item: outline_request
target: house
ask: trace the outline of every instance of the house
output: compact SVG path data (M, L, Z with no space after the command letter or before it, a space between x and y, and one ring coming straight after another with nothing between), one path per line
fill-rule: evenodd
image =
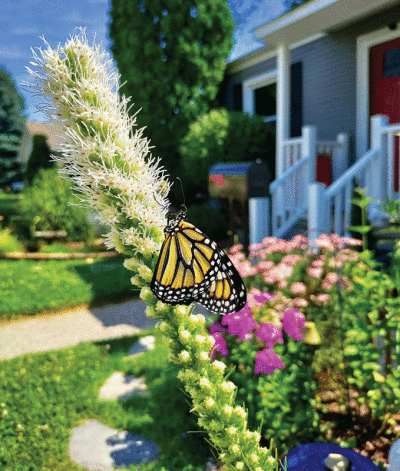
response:
M276 121L277 141L275 161L276 179L270 186L272 213L272 235L282 237L303 219L307 221L309 237L313 238L322 232L334 232L340 235L348 234L353 183L355 178L373 199L369 207L369 218L379 226L387 215L380 210L379 202L387 196L398 198L399 188L400 82L400 0L312 0L253 31L254 36L266 45L229 63L227 69L226 101L229 108L264 115L266 120Z

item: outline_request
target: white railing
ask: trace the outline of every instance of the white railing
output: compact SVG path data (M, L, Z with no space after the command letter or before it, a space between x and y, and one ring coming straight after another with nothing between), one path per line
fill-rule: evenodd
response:
M388 117L380 115L371 117L371 149L328 188L323 185L316 183L309 185L308 196L308 230L310 239L314 240L322 233L335 233L340 236L348 235L348 229L351 224L350 218L351 214L351 202L353 187L353 180L356 178L360 186L366 188L366 195L373 199L368 206L368 215L371 222L378 225L388 216L380 210L380 206L387 194L392 198L397 196L394 185L394 136L400 134L400 125L388 125Z
M308 185L315 182L316 172L316 161L318 153L331 156L333 169L333 181L344 173L348 165L348 135L343 133L337 135L337 141L316 141L316 128L312 126L303 126L301 137L287 139L283 141L281 154L283 172L270 186L272 214L271 222L272 228L272 236L281 237L301 218L306 216L308 205Z
M282 237L298 219L304 215L308 205L307 194L307 185L315 180L316 142L316 128L313 126L302 126L302 137L288 139L283 142L283 173L275 180L270 185L270 189L272 205L272 235L276 237Z
M313 241L322 233L334 233L341 236L345 235L348 236L348 227L350 226L351 206L351 202L353 187L353 179L369 172L378 159L379 155L379 150L372 149L344 173L340 179L327 188L322 183L316 183L309 185L308 237Z

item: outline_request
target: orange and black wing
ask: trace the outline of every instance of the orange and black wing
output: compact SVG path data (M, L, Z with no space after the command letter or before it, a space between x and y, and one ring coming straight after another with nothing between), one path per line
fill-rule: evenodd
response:
M159 255L151 284L152 291L161 301L171 304L184 304L188 305L195 301L203 305L213 312L224 314L242 309L246 301L246 290L240 276L227 255L212 241L207 236L194 226L186 221L182 220L176 226L175 230L169 229Z

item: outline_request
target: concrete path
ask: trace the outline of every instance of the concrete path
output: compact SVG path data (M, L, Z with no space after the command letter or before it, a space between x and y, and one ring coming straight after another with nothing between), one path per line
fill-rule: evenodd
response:
M157 324L157 320L146 316L145 311L145 303L139 299L134 299L117 304L110 304L103 307L93 308L77 308L60 313L46 315L20 320L6 324L0 325L0 360L7 359L30 353L60 349L90 341L97 341L134 335ZM197 304L195 312L207 315L208 310Z
M154 326L158 321L145 315L145 303L141 300L135 299L118 304L112 304L97 308L77 308L61 313L41 316L27 320L21 320L4 325L0 325L0 360L16 357L24 354L65 348L85 342L102 340L138 334L142 330Z

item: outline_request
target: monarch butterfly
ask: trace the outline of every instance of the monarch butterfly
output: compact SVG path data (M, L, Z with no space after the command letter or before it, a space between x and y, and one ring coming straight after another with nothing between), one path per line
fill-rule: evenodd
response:
M246 288L239 274L226 253L197 228L186 220L186 211L182 208L173 220L169 221L164 230L166 236L162 245L151 283L151 290L160 301L174 305L179 304L188 305L195 301L201 304L211 311L218 314L226 314L239 311L246 305Z

